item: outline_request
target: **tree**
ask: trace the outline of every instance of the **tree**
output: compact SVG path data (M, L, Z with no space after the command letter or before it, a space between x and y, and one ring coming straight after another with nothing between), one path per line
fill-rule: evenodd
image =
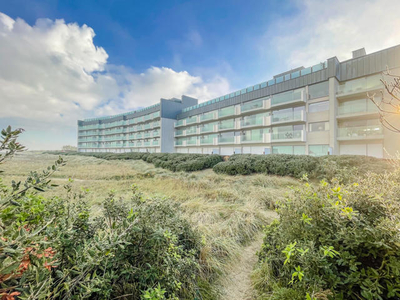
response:
M376 97L376 93L372 94L368 94L368 98L375 104L379 111L380 121L384 127L391 131L395 132L400 133L400 122L396 122L397 116L400 121L400 76L392 74L388 69L382 73L383 78L381 80L385 88L380 92L381 97Z

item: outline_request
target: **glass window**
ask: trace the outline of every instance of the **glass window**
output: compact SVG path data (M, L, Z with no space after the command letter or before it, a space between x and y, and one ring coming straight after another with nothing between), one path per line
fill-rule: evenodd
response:
M258 90L260 87L260 85L258 84L256 86L255 84L253 88L255 89L253 90Z
M245 90L248 92L249 92L253 91L253 87L249 87Z
M272 153L275 154L293 154L293 146L273 146L272 149Z
M294 146L293 149L293 154L296 155L305 155L305 146Z
M322 97L330 95L329 94L329 85L328 81L326 81L324 82L312 85L309 86L309 99L313 99Z
M323 101L321 102L320 102L309 104L308 111L309 113L316 112L328 111L329 109L329 101Z
M230 96L231 98L235 96L235 93L231 93Z
M261 88L267 87L267 82L263 82L262 84L261 82Z
M288 75L285 75L284 80L285 78L285 81L290 79L290 74L286 74Z
M240 95L240 91L236 91L235 95L238 96Z
M268 86L274 85L275 83L275 79L270 80L268 82Z
M329 155L329 145L309 145L309 155L314 156L318 156Z
M242 89L241 92L241 94L245 94L246 93L246 89Z
M224 98L225 99L229 99L229 95L225 95Z
M278 77L276 79L276 83L284 82L283 81L283 76Z
M324 131L328 131L329 129L329 122L317 122L313 123L310 123L309 126L309 132Z

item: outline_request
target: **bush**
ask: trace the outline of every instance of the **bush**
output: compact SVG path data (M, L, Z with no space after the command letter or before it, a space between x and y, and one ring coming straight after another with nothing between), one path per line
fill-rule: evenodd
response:
M283 176L291 176L299 178L306 174L311 178L326 179L330 180L334 178L338 179L342 182L348 182L356 178L359 173L365 173L369 171L378 172L382 172L393 169L386 160L369 157L351 155L335 156L314 157L305 155L290 155L282 154L256 155L242 154L231 156L228 161L218 163L212 169L217 173L232 175L248 175L254 173L260 173Z
M184 171L188 172L197 171L213 167L213 166L222 161L222 157L220 155L192 154L170 153L144 153L140 152L118 153L94 153L72 152L67 153L50 151L52 152L44 152L49 154L68 155L73 155L92 156L98 158L109 160L142 160L155 165L155 167L160 167L174 172L177 171Z
M306 184L304 188L295 190L294 196L278 204L279 219L266 227L263 246L259 254L259 265L255 276L257 289L265 299L400 299L400 233L399 229L400 219L400 172L390 174L370 174L358 184L341 187L337 183L329 184L324 181L316 187Z

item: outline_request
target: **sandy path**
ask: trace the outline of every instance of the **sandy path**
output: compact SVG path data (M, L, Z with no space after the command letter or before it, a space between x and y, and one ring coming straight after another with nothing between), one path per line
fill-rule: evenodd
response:
M243 249L241 254L236 261L232 263L230 274L223 280L223 289L224 293L221 298L223 300L252 300L253 291L250 277L257 260L256 252L260 250L262 242L262 234L259 234L253 242Z

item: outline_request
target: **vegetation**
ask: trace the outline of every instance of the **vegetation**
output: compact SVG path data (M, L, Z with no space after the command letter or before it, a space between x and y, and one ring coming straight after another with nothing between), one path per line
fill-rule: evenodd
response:
M47 199L38 194L51 186L48 178L65 164L61 157L51 167L40 173L33 171L24 183L13 181L11 187L1 184L0 189L0 294L3 299L14 299L14 295L21 299L104 299L119 296L132 299L194 299L201 295L200 287L201 283L199 261L201 240L198 232L192 228L179 212L177 203L171 204L165 199L145 199L134 186L132 197L129 202L116 199L112 192L102 203L101 209L94 214L82 193L74 193L70 184L64 186L67 196ZM1 147L7 151L4 157L9 157L23 148L16 143L16 139L20 132L9 128L2 132Z
M331 185L322 180L319 186L307 184L301 188L297 188L292 196L278 204L279 219L266 227L264 241L259 257L259 266L255 275L256 285L260 292L260 299L277 299L298 300L311 299L400 299L400 208L400 172L390 174L368 174L366 178L354 184L343 186L334 181Z
M270 154L272 155L234 155L230 157L228 161L218 163L212 169L217 173L232 175L246 175L256 173L269 174L283 176L292 176L297 178L301 178L307 174L309 178L313 178L326 179L330 180L336 178L342 181L347 181L360 173L364 173L368 171L381 172L392 169L392 166L385 160L369 157L350 155L314 157L303 155Z
M213 167L213 166L222 161L222 157L218 155L194 154L166 153L151 153L143 152L117 153L85 153L77 152L73 153L51 152L46 152L51 154L68 155L76 155L91 156L108 160L142 160L153 164L157 167L159 167L173 171L184 171L188 172L197 171Z

